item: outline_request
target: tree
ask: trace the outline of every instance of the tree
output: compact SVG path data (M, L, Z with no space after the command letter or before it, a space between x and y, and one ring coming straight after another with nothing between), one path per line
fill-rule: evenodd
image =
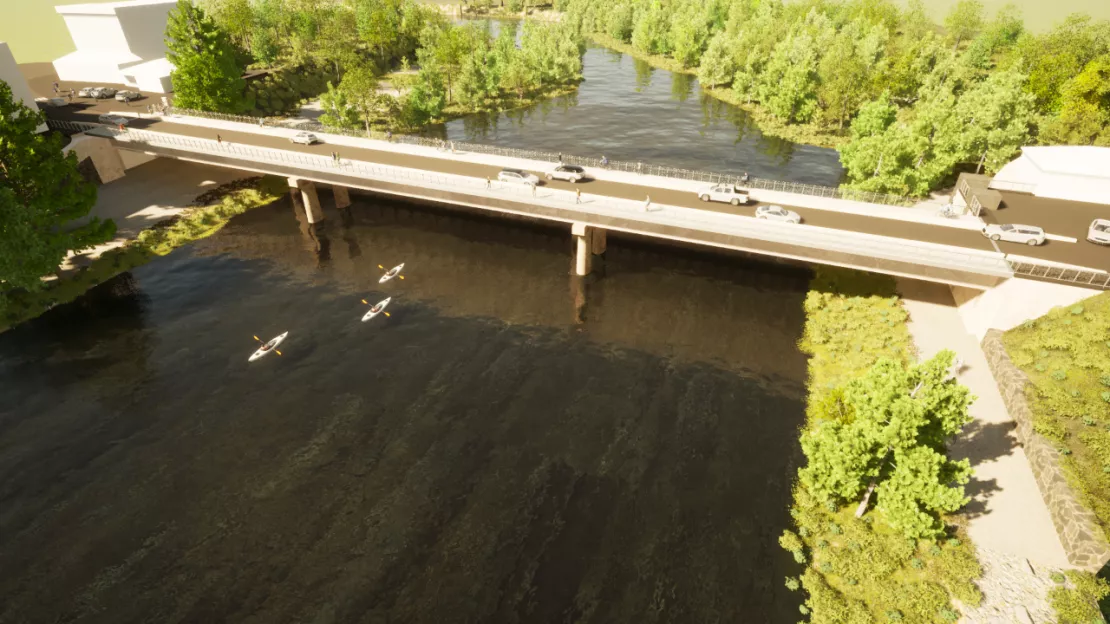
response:
M844 124L870 94L872 81L876 75L887 40L886 31L880 26L869 27L861 21L848 22L837 34L830 45L826 48L818 67L820 86L818 93L826 117L835 122L840 129Z
M370 135L370 122L375 116L378 100L378 77L373 67L363 61L349 68L340 83L340 89L344 94L347 100L362 119L367 135Z
M175 105L182 108L229 113L241 112L245 107L243 95L245 86L242 76L243 69L227 36L204 11L187 0L178 0L178 5L169 15L166 33L167 58L176 66L170 77L173 84Z
M953 50L958 49L961 42L972 39L982 28L984 20L984 9L981 0L959 0L945 18L944 25L949 38L954 39Z
M731 82L737 70L736 60L731 47L732 43L729 36L722 32L713 36L701 60L698 72L698 79L703 85L710 87L727 84Z
M405 124L411 127L418 127L440 117L446 104L445 86L440 71L434 66L423 66L419 71L412 87L406 95L402 107L402 118Z
M669 52L668 39L668 32L670 27L669 18L667 11L659 0L653 0L650 5L638 12L632 34L631 41L634 48L649 54L665 54Z
M1061 107L1057 116L1045 124L1041 131L1041 141L1045 143L1110 146L1110 53L1088 63L1082 72L1064 85L1061 91Z
M799 473L800 481L815 498L832 503L860 502L857 515L864 513L873 493L877 497L876 507L889 524L910 538L936 538L944 529L939 514L957 511L967 500L963 488L971 473L967 459L956 461L947 458L947 440L971 420L967 410L972 398L949 374L954 354L946 350L925 363L909 366L890 360L880 360L864 376L839 387L823 405L826 411L818 415L816 427L802 437L801 444L808 463Z
M327 85L327 92L321 94L320 101L323 111L320 120L325 126L348 129L358 126L358 112L350 103L345 92L341 89L337 88L329 81Z
M759 78L758 97L771 113L785 122L808 122L816 111L817 63L817 52L813 38L807 33L800 32L791 34L776 47L769 62Z
M703 7L696 3L686 4L683 9L672 16L669 36L671 53L674 59L678 61L685 67L696 66L706 48L709 35L709 25Z
M6 288L41 289L42 277L54 272L70 250L78 251L110 240L115 234L115 224L110 220L104 221L94 218L86 225L71 227L72 221L86 216L96 202L97 187L83 179L78 171L76 155L63 155L61 138L57 135L37 133L37 129L44 121L43 115L15 100L8 82L0 81L0 283Z
M1015 70L992 73L985 81L973 85L958 97L953 113L952 131L938 135L938 150L953 154L957 162L977 163L977 171L985 167L988 172L993 173L1012 160L1021 147L1029 143L1035 116L1035 97L1023 89L1027 76Z
M1026 88L1036 96L1038 108L1046 112L1055 112L1060 109L1063 86L1082 71L1090 61L1110 51L1110 22L1104 20L1095 22L1088 15L1072 14L1049 33L1039 37L1027 36L1019 42L1016 54L1025 60L1024 67L1029 76Z
M634 9L632 5L628 3L624 3L609 12L606 22L605 31L610 37L626 43L630 41L632 36L634 20Z

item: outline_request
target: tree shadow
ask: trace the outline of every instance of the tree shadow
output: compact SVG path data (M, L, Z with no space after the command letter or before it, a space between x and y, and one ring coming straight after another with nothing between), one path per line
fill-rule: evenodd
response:
M1015 426L1014 422L994 423L983 423L974 420L964 430L951 446L950 455L958 459L968 459L973 469L987 462L1012 454L1019 444L1014 431ZM970 519L987 514L987 502L992 495L1001 490L996 479L982 479L973 474L970 480L965 486L965 492L971 499L959 513Z

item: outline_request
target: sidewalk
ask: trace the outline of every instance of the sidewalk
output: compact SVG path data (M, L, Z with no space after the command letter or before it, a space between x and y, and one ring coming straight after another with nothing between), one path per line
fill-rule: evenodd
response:
M898 288L910 317L909 328L923 360L946 348L952 350L967 363L958 379L977 397L970 410L973 420L950 448L953 457L970 459L974 474L967 488L971 501L962 513L968 518L968 532L976 545L1008 555L1021 557L1041 565L1056 568L1070 568L1069 563L1023 450L1013 430L1015 426L1004 405L985 357L975 337L965 330L949 289L942 285L900 278Z
M752 196L760 202L785 204L791 206L908 222L914 222L965 230L980 230L984 223L976 217L966 215L956 218L945 218L921 208L907 208L768 190L757 189L752 191ZM554 162L539 161L494 155L460 152L453 154L429 147L342 135L313 132L327 144L390 151L418 156L429 157L500 167L513 167L542 173L555 166ZM642 185L694 193L706 186L703 182L601 169L590 168L589 173L598 179L625 184ZM174 115L163 116L164 122L288 138L301 131L294 128L276 127ZM117 114L135 116L122 110Z

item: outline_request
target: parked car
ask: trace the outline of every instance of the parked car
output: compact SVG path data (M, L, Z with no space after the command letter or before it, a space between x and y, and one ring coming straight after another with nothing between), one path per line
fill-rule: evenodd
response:
M794 212L777 205L764 205L757 208L755 212L756 218L797 224L801 222L801 216Z
M535 186L539 184L539 178L535 175L519 169L506 168L499 172L497 176L498 180L504 182L527 184Z
M99 87L94 89L95 93L89 96L99 99L104 99L111 98L117 93L116 89L109 87Z
M982 229L983 235L994 241L1002 241L1022 243L1032 246L1043 244L1046 238L1044 230L1037 226L1010 224L991 224Z
M703 202L714 201L729 203L735 206L747 203L750 199L749 193L745 190L733 184L718 184L713 186L707 187L698 191L698 196Z
M127 126L131 119L123 116L108 113L99 115L98 120L100 123L107 124L114 126L121 126L119 125Z
M1087 240L1093 243L1099 244L1110 245L1110 219L1095 219L1091 224L1089 228Z
M89 86L81 88L77 92L77 97L98 97L94 94L100 88Z
M115 93L115 100L123 102L129 102L138 99L142 97L140 93L135 91L126 90L122 90Z
M293 143L298 144L311 145L320 142L317 136L310 132L302 131L293 136L290 140Z
M575 183L579 182L587 177L584 168L576 165L560 165L545 175L548 180L557 179Z
M54 108L66 106L68 102L65 98L57 97L48 98L44 97L36 98L35 102L43 107L49 107Z

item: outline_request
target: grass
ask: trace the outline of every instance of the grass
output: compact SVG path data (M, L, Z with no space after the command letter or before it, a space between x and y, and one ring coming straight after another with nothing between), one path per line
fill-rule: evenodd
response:
M50 282L40 291L32 292L17 290L0 293L0 331L4 331L19 324L37 317L55 306L73 301L92 288L122 273L144 264L156 257L167 255L179 247L216 233L233 217L250 209L271 203L280 197L287 190L283 179L271 177L253 179L247 188L241 188L242 182L226 185L226 193L207 191L203 197L221 200L218 204L187 209L178 217L140 233L138 237L117 248L108 251L92 261L89 265Z
M729 88L702 87L703 92L712 97L742 109L749 114L763 135L780 138L788 141L836 149L848 140L847 131L830 128L817 124L792 124L783 122L757 103L753 103L739 97ZM636 49L631 45L602 33L593 33L588 35L591 41L599 45L622 53L643 61L656 68L689 75L697 75L697 68L686 67L678 61L667 56L648 54Z
M1071 307L1061 307L1005 333L1003 343L1014 363L1028 375L1032 387L1026 390L1033 413L1035 430L1057 445L1063 456L1063 466L1069 482L1096 516L1104 532L1110 540L1110 292L1097 295Z
M976 606L982 598L974 582L982 573L975 552L961 525L950 523L948 538L937 542L907 539L886 525L880 516L872 513L856 520L853 505L833 509L818 503L800 484L795 486L792 513L797 532L786 532L780 543L806 566L800 579L787 579L787 587L799 585L809 593L802 611L815 624L860 624L870 622L954 622L958 614L952 600ZM831 390L863 373L881 357L911 362L916 354L906 323L908 316L896 294L893 278L821 266L815 276L805 302L806 326L800 346L809 356L809 407L820 404Z
M1110 584L1090 573L1073 570L1065 572L1065 579L1054 579L1059 585L1049 591L1048 598L1058 617L1058 624L1105 624L1098 605L1110 595Z

